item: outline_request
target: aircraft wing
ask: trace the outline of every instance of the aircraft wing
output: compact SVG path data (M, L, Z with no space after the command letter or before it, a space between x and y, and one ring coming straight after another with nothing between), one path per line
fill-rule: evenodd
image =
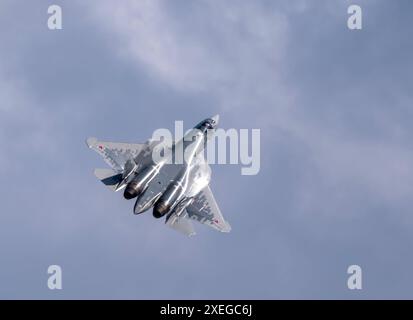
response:
M196 220L217 230L223 232L228 232L231 230L231 226L224 219L208 185L194 198L194 200L186 209L189 219Z
M188 236L192 236L196 234L193 227L192 222L185 216L180 216L180 217L173 215L175 216L170 217L166 222L167 225L181 233Z
M116 171L120 172L124 170L124 166L127 160L136 157L144 148L145 144L135 144L123 143L111 142L99 141L95 138L88 138L86 141L88 147L92 149L102 156L107 164Z

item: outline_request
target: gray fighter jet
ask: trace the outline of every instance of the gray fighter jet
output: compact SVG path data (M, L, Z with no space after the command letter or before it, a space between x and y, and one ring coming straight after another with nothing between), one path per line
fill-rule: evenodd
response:
M124 198L129 199L136 198L134 213L139 214L153 208L153 215L156 219L165 216L165 223L174 229L186 235L191 236L195 234L191 220L196 220L221 232L228 232L232 229L224 219L216 202L209 186L211 175L211 170L204 157L204 149L208 140L214 133L218 125L219 115L202 121L191 130L179 141L172 144L167 148L159 141L149 140L143 144L135 144L99 141L95 138L88 138L86 142L88 146L102 156L111 169L95 169L95 175L107 186L114 191L124 190ZM154 156L155 152L164 155L158 159ZM161 145L163 152L159 152Z

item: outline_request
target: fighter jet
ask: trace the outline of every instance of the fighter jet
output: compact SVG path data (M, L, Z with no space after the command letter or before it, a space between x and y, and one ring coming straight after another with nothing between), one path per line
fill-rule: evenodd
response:
M202 121L193 128L180 140L166 148L161 142L150 139L142 144L136 144L101 141L95 138L86 139L87 146L102 156L111 169L95 169L95 176L114 192L122 190L125 200L135 199L134 214L140 214L152 208L154 217L159 219L165 216L165 223L172 228L188 236L194 236L195 232L191 220L195 220L222 232L229 232L232 228L224 219L209 186L211 175L211 169L204 157L204 149L208 141L214 134L218 124L219 116L217 115ZM163 157L154 157L155 152L160 155L159 147L163 147Z

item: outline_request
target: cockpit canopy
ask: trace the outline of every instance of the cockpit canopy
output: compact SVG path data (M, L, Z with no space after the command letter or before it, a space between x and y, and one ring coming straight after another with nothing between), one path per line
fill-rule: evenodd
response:
M215 119L209 118L202 121L194 127L197 129L202 131L210 129L215 129L217 125L217 121Z

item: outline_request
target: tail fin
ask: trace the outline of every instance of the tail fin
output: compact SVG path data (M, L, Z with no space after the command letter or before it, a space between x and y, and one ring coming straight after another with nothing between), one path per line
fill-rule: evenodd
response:
M115 191L118 184L122 179L122 174L119 174L114 171L110 169L95 169L94 173L97 178L102 181L102 183L106 185L108 187L113 191Z

